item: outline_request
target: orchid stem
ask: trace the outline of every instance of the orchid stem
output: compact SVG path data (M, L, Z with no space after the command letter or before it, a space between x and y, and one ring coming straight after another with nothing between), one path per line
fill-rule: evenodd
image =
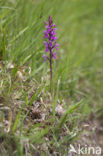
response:
M52 52L50 48L50 90L52 96Z

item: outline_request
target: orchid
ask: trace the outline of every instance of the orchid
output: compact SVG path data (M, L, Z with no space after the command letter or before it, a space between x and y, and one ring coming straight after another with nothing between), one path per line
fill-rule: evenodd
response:
M49 60L50 66L50 78L52 81L52 58L55 59L56 59L56 52L58 49L59 44L57 42L57 38L55 30L56 30L55 26L56 26L53 22L51 16L49 16L48 22L45 22L46 25L45 26L46 30L44 32L44 37L42 38L46 41L43 42L45 46L45 52L48 53L49 53L49 58L45 53L42 57L44 58L44 62L47 62L45 61Z

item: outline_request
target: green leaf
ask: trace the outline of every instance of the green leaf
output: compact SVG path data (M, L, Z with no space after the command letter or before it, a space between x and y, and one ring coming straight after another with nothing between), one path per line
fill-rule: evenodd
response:
M14 133L16 129L20 120L20 116L22 111L22 108L21 108L18 113L16 117L16 119L13 126L12 130Z
M66 120L68 116L68 115L72 114L75 110L77 108L82 104L84 100L81 100L81 101L76 104L75 104L69 108L67 110L64 114L60 119L56 129L59 130L57 129L61 129Z
M20 31L13 39L12 41L11 39L11 44L13 42L18 38L25 32L27 31L29 27L27 25L27 27Z

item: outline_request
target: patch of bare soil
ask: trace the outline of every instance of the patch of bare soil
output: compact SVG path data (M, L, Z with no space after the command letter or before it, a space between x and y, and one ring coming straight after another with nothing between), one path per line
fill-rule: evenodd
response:
M70 156L103 156L103 126L101 122L103 119L102 117L98 117L98 119L95 114L91 114L86 121L82 122L79 123L79 124L81 127L81 133L79 138L80 139L76 141L73 145L73 146L75 149L77 153L71 152L67 155ZM90 150L89 147L93 147L94 148ZM80 149L82 150L78 152L78 149ZM100 152L99 153L100 150L98 149L101 149L101 155Z

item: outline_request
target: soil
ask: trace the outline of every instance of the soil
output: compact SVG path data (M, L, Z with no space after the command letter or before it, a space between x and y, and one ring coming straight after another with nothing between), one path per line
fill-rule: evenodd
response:
M71 152L67 155L70 156L98 156L96 155L100 156L103 156L103 126L102 124L103 118L99 116L100 117L96 117L96 115L95 114L91 114L86 121L79 123L79 125L82 125L81 132L79 139L80 140L78 140L73 144L75 145L73 145L77 152L78 150L79 144L82 149L83 146L84 150L84 154L79 154ZM94 147L95 151L97 147L100 147L101 149L101 154L93 154L92 150L91 153L92 154L85 153L85 148L88 147L86 148L90 147Z

